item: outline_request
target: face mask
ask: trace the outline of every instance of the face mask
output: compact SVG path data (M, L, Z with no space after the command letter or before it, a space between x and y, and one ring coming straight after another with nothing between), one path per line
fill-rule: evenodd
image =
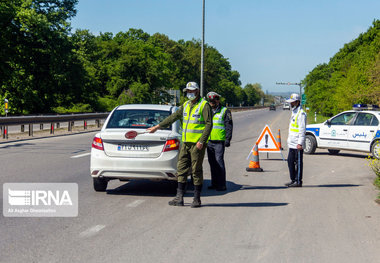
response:
M195 94L193 93L187 93L187 98L192 101L193 100L196 98Z

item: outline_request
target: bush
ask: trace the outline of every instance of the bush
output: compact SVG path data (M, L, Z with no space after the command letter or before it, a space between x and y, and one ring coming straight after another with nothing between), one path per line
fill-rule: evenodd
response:
M93 111L92 107L88 104L79 103L74 105L70 108L66 108L61 106L53 108L53 111L56 113L62 114L71 113L86 113L91 112Z
M99 111L108 112L113 110L118 104L116 100L110 97L101 97L97 99L99 100L98 101L97 110Z
M376 175L376 177L374 181L374 183L380 190L380 160L370 157L368 157L369 162L368 164L369 166ZM378 200L380 200L380 195L379 193Z

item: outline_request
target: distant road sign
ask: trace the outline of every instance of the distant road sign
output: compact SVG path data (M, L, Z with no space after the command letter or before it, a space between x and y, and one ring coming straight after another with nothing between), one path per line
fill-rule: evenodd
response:
M306 93L302 94L301 104L304 104L302 105L306 104L306 94L304 94Z

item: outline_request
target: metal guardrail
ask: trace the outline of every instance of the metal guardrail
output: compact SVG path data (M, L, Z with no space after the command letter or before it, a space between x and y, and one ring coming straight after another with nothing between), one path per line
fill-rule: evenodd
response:
M103 119L107 117L110 113L88 113L84 114L79 114L57 115L44 115L26 116L4 117L0 117L0 126L11 125L32 124L45 123L73 121Z
M230 106L226 107L232 111L235 111L250 110L265 108L267 108L270 106L250 106L234 107L228 107Z
M0 132L4 139L8 139L8 126L21 126L21 132L25 132L25 125L28 125L29 136L33 136L33 124L40 124L40 130L44 129L43 128L43 124L50 123L50 134L54 134L54 130L57 128L60 128L60 123L67 122L68 124L68 131L72 131L74 125L74 121L83 121L83 126L85 131L87 128L87 120L95 120L96 126L100 128L100 120L108 118L109 112L103 113L92 113L76 114L54 115L38 115L24 116L4 117L0 117ZM255 109L265 108L268 106L244 106L242 107L227 107L232 111L237 111Z
M108 117L109 113L86 113L84 114L78 114L56 115L44 115L26 116L4 117L0 117L0 130L2 135L4 139L8 139L8 126L14 126L21 125L21 132L24 132L25 128L25 125L29 125L29 136L33 136L33 124L40 124L41 129L43 128L43 124L50 123L50 133L53 134L55 129L60 127L60 123L64 122L68 122L68 131L71 131L75 121L83 121L83 126L85 131L87 128L87 120L95 120L97 127L100 127L100 120Z

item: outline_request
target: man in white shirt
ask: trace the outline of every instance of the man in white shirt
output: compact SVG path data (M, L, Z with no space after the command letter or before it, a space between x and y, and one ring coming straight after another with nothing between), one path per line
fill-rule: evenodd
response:
M290 121L288 138L287 142L289 151L287 162L288 160L288 165L290 176L291 181L285 185L288 187L302 187L303 167L303 155L305 144L306 122L307 115L302 108L300 104L300 98L299 94L294 93L290 97L286 102L290 103L292 108L292 113Z

